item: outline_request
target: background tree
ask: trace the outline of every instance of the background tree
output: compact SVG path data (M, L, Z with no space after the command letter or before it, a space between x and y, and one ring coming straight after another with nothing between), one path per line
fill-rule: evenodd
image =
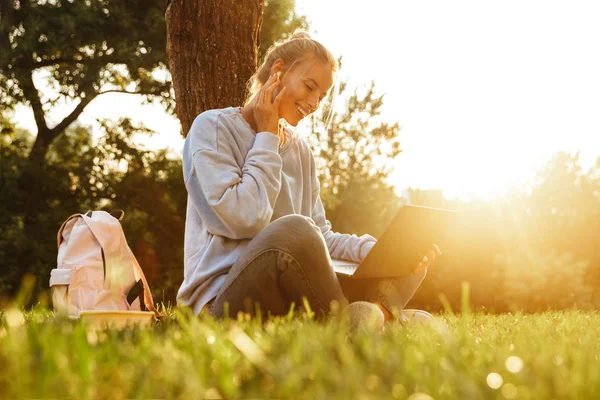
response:
M315 156L321 188L321 194L328 218L337 231L361 234L368 233L377 236L381 234L400 205L400 200L387 180L392 170L392 161L401 153L399 138L400 127L397 123L391 124L381 119L381 107L383 103L383 95L376 95L374 81L362 96L357 89L347 98L343 112L335 113L328 127L328 112L332 104L325 104L322 109L327 110L314 120L313 132L307 137ZM340 95L345 92L346 83L340 85Z
M244 103L246 83L255 70L257 63L257 54L264 4L263 0L210 0L198 1L172 0L168 6L166 15L167 33L167 49L174 90L177 97L176 109L185 136L188 132L193 120L198 114L207 109L220 108Z
M168 76L159 77L158 72L166 69L164 21L165 0L135 0L124 2L111 2L103 0L49 2L37 0L2 1L2 18L0 24L0 102L4 110L22 104L31 107L38 132L19 171L18 190L29 195L22 197L20 205L24 235L36 241L42 241L40 226L51 223L43 215L46 199L55 188L48 188L47 176L53 172L47 156L53 144L79 116L91 101L104 93L129 93L143 96L148 100L160 98L167 109L173 105ZM54 126L48 124L48 115L58 103L65 103L72 107L65 117ZM23 262L30 262L35 255L32 251ZM58 151L66 151L65 147L58 147Z
M29 156L42 162L49 146L71 123L75 122L87 105L100 95L107 93L127 93L144 96L147 102L158 98L169 112L175 107L167 65L165 18L167 0L132 0L124 2L111 2L104 0L50 2L38 0L1 0L0 5L0 104L2 110L12 109L19 104L31 107L38 132ZM216 12L245 12L239 3L231 4L231 8L220 2L202 2L204 21L193 20L198 14L181 15L182 7L194 7L198 1L172 1L169 15L188 24L171 25L170 29L182 29L173 35L189 35L190 26L196 27L195 34L212 35L206 49L199 47L182 49L178 54L172 54L172 59L188 58L207 50L206 61L212 57L219 62L215 69L238 74L237 61L222 56L228 41L220 41L219 34L233 33L233 29L243 29L236 13L220 19L225 24L215 24ZM289 36L296 27L306 27L306 19L295 14L295 0L270 0L265 3L264 17L267 22L261 31L258 16L248 21L254 24L254 34L260 33L261 49L266 49L275 41ZM244 92L244 76L255 68L255 50L251 50L246 60L240 52L242 75L235 78L237 92ZM60 100L74 105L70 113L55 126L48 126L47 117ZM195 75L209 76L208 63L204 62L199 69L190 70ZM262 2L255 1L250 4L254 14L262 13ZM239 46L258 46L256 38ZM57 97L49 98L47 89L58 92ZM34 84L37 79L39 87Z
M123 2L111 2L103 0L49 2L37 0L3 0L0 31L0 103L3 108L12 108L18 104L28 105L32 109L38 131L29 158L39 164L43 164L45 155L53 141L82 113L86 106L98 96L108 92L129 93L145 96L148 100L155 97L161 99L167 109L173 106L168 76L155 73L166 68L164 23L165 0L134 0ZM74 105L70 113L54 127L47 124L47 115L60 100ZM44 87L35 87L34 78L39 78L47 87L55 89L59 95L55 98L48 98Z
M258 49L258 63L261 64L268 49L272 44L286 39L290 37L297 28L308 29L308 24L306 17L298 15L295 10L295 0L264 0L265 11L263 15L263 20L260 32L260 43Z

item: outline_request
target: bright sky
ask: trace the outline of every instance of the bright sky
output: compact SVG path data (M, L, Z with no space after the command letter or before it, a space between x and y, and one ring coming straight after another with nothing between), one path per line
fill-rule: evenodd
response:
M581 151L582 166L589 168L600 153L600 1L582 1L408 1L296 0L298 13L307 16L315 36L336 55L343 55L343 77L350 77L350 86L364 87L373 79L380 94L385 92L384 117L401 125L400 139L403 152L399 157L392 181L400 191L406 187L441 188L448 197L473 196L492 197L514 184L523 183L558 150ZM94 101L86 110L83 122L90 121L95 117L128 116L141 119L150 127L161 133L148 144L152 147L168 146L179 152L182 143L178 122L164 113L158 105L153 108L143 107L135 97L123 95L107 96Z
M387 1L297 0L297 10L308 17L320 40L336 54L344 54L343 70L358 86L374 79L380 92L386 94L384 104L386 117L401 124L400 140L404 151L399 158L393 182L399 187L441 188L450 196L479 195L490 196L528 178L558 150L581 151L582 163L587 169L600 154L600 1Z

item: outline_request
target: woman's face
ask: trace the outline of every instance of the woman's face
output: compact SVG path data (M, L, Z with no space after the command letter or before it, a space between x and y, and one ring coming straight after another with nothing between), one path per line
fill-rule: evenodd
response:
M275 97L283 87L286 87L279 109L279 115L287 121L291 126L297 126L300 120L317 110L321 102L333 85L333 72L331 68L328 64L316 59L311 58L298 63L290 70L280 76L281 82L278 88L274 92Z

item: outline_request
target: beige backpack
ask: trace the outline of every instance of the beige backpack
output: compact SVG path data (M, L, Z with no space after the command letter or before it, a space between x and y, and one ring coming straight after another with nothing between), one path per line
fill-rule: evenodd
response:
M90 211L85 214L74 214L63 223L57 235L58 245L57 267L51 271L50 279L54 308L59 312L65 312L72 317L79 317L81 311L150 311L159 318L150 290L143 272L127 243L120 222L124 212L120 212L119 219L104 211Z

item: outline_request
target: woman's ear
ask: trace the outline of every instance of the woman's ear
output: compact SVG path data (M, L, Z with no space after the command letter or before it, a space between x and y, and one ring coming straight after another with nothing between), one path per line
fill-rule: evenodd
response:
M271 68L270 74L272 75L278 72L283 72L285 65L284 60L280 58L276 60L275 61Z

